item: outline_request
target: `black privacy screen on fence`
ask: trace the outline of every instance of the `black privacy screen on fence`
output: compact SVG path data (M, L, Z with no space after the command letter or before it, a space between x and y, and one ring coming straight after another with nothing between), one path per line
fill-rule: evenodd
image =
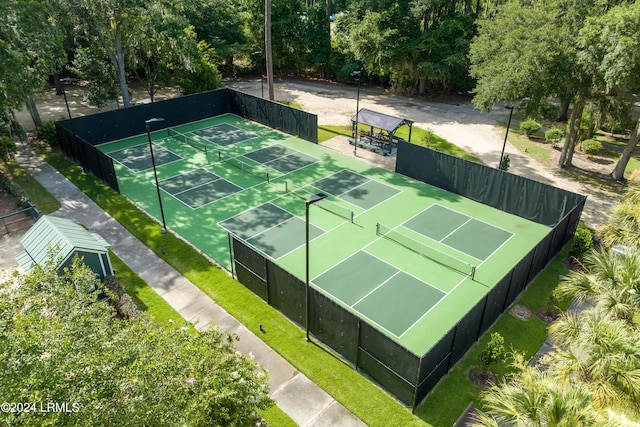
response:
M227 88L215 90L132 107L114 110L56 122L56 126L62 151L89 172L102 180L114 190L119 191L112 159L93 147L104 143L146 133L145 121L154 117L161 117L165 119L164 124L168 127L176 126L224 114L231 113L317 144L317 116L297 109Z

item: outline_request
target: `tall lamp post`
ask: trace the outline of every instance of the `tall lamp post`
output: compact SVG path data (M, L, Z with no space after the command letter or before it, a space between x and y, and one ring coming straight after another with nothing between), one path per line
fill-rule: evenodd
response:
M309 217L309 207L313 204L325 199L328 195L321 193L311 195L309 199L306 202L306 249L306 256L305 261L306 269L305 306L305 314L306 336L306 341L310 341L309 334L309 313L310 315L309 292L310 281L309 276L309 225L310 224Z
M68 83L74 82L77 80L73 78L63 78L59 81L64 84L61 85L64 98L66 107L70 121L72 118L68 101L66 94L66 89L65 91L64 83L70 82ZM72 130L73 132L73 124L71 121Z
M505 108L510 110L508 122L505 135L503 146L498 167L500 169L502 165L503 158L505 149L506 148L507 138L509 130L513 112L514 106L505 106Z
M264 98L264 61L262 57L262 51L256 51L251 54L252 56L259 55L260 55L261 71L260 79L261 81L261 97Z
M361 70L351 72L351 76L357 76L357 97L356 114L355 129L353 134L352 132L352 137L354 141L354 150L353 152L355 157L357 154L357 142L358 126L359 104L360 80Z
M152 144L150 130L150 124L157 122L163 122L165 118L152 118L145 121L146 128L153 169L158 198L161 216L163 228L161 229L162 233L166 233L167 230L161 197L161 193L158 180L155 161Z

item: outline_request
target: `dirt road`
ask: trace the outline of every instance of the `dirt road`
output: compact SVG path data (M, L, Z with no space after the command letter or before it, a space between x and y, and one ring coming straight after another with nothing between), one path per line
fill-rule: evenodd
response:
M390 95L380 90L360 87L359 108L366 108L412 120L418 127L429 130L471 153L488 165L497 165L504 143L504 132L496 127L496 121L506 122L508 111L498 104L491 112L484 113L474 109L470 103L446 104ZM294 81L276 81L275 86L275 99L281 101L292 101L298 103L304 110L318 115L318 124L349 125L350 119L356 112L356 102L357 88L344 86ZM597 188L591 188L563 177L520 152L508 142L505 148L511 159L510 172L588 196L582 219L590 226L596 228L606 222L610 209L619 201L619 196ZM41 98L37 105L44 120L57 119L66 115L64 98L50 92ZM99 111L87 105L82 98L82 90L76 87L68 87L67 92L71 112L74 117ZM225 83L228 87L261 97L261 85L259 80L229 81ZM390 159L380 159L378 155L366 156L361 152L363 160L388 168ZM343 139L326 145L350 155L352 148ZM25 128L33 128L33 124L28 114L22 111L18 118ZM148 102L144 91L134 89L134 98L138 104ZM164 91L156 99L162 99L178 95L175 91ZM118 108L115 104L109 108Z

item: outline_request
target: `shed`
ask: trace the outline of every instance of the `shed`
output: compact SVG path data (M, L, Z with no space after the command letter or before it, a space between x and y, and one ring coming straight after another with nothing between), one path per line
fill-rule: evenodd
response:
M24 235L20 241L24 250L15 257L24 272L29 273L35 265L43 265L52 257L60 260L58 269L70 267L74 257L79 256L83 258L85 264L91 268L101 280L106 276L115 274L108 253L110 246L108 242L94 231L87 230L78 223L72 220L47 215L43 215L38 220Z

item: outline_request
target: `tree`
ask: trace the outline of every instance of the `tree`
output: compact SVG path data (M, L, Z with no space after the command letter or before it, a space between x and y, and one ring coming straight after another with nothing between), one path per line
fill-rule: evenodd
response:
M173 74L180 74L185 77L192 73L197 73L201 77L202 62L205 48L199 49L193 29L185 18L159 3L149 4L145 18L141 25L145 26L145 36L138 39L132 43L127 63L139 79L144 85L152 103L159 87L165 86L171 83ZM216 89L219 85L212 87L207 80L199 85L209 89ZM215 56L208 51L206 61L213 63Z
M89 103L99 108L105 107L109 101L117 100L118 95L116 89L117 77L104 51L92 46L85 48L78 48L75 53L75 57L72 64L72 69L79 77L88 81L85 91L85 95Z
M581 49L579 55L581 66L591 68L593 74L597 77L601 92L608 94L618 92L623 92L630 86L637 86L640 82L640 1L628 4L624 3L609 10L603 16L593 17L588 20L581 32ZM640 119L631 133L629 141L610 176L617 180L623 180L626 167L640 138Z
M543 0L527 4L516 1L510 1L499 8L497 14L478 20L478 35L471 44L469 56L471 64L469 73L477 80L473 102L476 107L486 110L498 101L513 102L527 95L528 101L525 106L525 113L530 114L537 112L543 101L552 96L558 96L563 107L567 107L573 99L577 91L575 75L575 36L573 36L576 26L569 17L562 19L557 17L570 14L565 11L559 1Z
M182 89L183 94L189 94L196 93L208 90L212 90L220 87L222 82L222 78L214 62L215 54L215 50L209 47L205 41L200 41L197 45L197 55L192 64L193 70L182 69L177 73L177 83Z
M99 292L106 292L95 276L77 257L71 268L58 275L51 263L34 269L32 273L0 284L0 351L3 367L0 377L0 393L7 402L49 402L65 406L63 411L39 412L3 413L3 421L11 425L248 425L255 421L256 411L269 405L265 373L258 365L236 351L231 336L216 329L200 333L190 328L163 329L142 318L134 321L117 319L111 305L95 301Z
M561 105L559 112L564 113L572 102L573 108L569 124L569 128L559 160L559 167L571 166L574 147L580 139L580 122L583 111L594 90L592 69L579 62L579 50L574 47L579 44L578 34L588 17L599 15L609 7L595 0L574 4L573 0L542 0L524 4L517 0L512 0L499 8L496 16L479 20L478 36L470 47L471 73L478 81L473 102L478 108L487 109L498 101L512 102L527 97L526 113L536 113L549 97L558 97Z
M580 385L572 385L557 383L552 376L533 367L527 366L522 355L515 353L513 365L517 371L506 380L492 387L482 394L483 406L487 413L477 415L478 419L472 425L481 427L516 426L586 426L595 425L605 420L592 408L590 392L584 387Z
M126 58L133 43L145 37L143 21L147 13L147 8L150 2L143 0L105 0L97 2L90 0L63 0L66 9L75 16L86 42L92 45L102 47L115 73L119 85L124 107L131 107L131 100L128 88L126 65Z
M196 34L198 41L204 41L214 49L219 57L223 60L226 71L231 72L233 68L233 60L239 53L252 51L248 45L248 36L246 28L249 24L249 13L245 11L241 2L230 2L226 0L185 0L175 3L176 13L184 15ZM256 30L262 31L262 26L257 26ZM257 50L263 50L262 46ZM259 18L256 22L263 20Z
M347 17L348 37L355 59L363 64L368 75L376 75L384 79L390 79L396 72L399 76L409 73L415 74L414 63L411 59L412 52L411 45L415 44L415 35L419 35L419 22L410 12L409 1L401 1L397 2L382 0L371 0L352 4ZM403 82L410 79L397 78L397 81Z
M14 136L20 133L20 127L15 118L14 111L18 109L28 101L30 96L43 90L45 79L49 72L55 54L59 52L58 47L59 40L49 34L52 27L50 20L51 12L49 2L42 0L28 0L30 1L2 2L0 6L0 72L0 125L3 129L2 134ZM34 121L38 125L36 112L30 109L33 113Z
M556 291L562 297L574 298L579 302L589 302L593 303L609 316L614 319L626 322L630 327L634 327L634 317L640 310L640 256L634 253L618 255L604 246L585 255L584 264L584 270L572 272L562 280Z
M640 401L640 350L637 345L640 340L640 334L637 328L630 328L628 322L612 318L609 312L599 306L582 311L581 313L568 312L550 327L550 337L558 349L549 355L550 365L549 372L557 381L574 386L582 385L592 392L592 405L597 408L604 408L611 405L629 404L636 407Z
M609 223L604 225L600 230L600 234L606 246L623 245L630 247L633 250L640 248L640 186L636 183L631 183L627 188L622 202L613 208L610 216Z

